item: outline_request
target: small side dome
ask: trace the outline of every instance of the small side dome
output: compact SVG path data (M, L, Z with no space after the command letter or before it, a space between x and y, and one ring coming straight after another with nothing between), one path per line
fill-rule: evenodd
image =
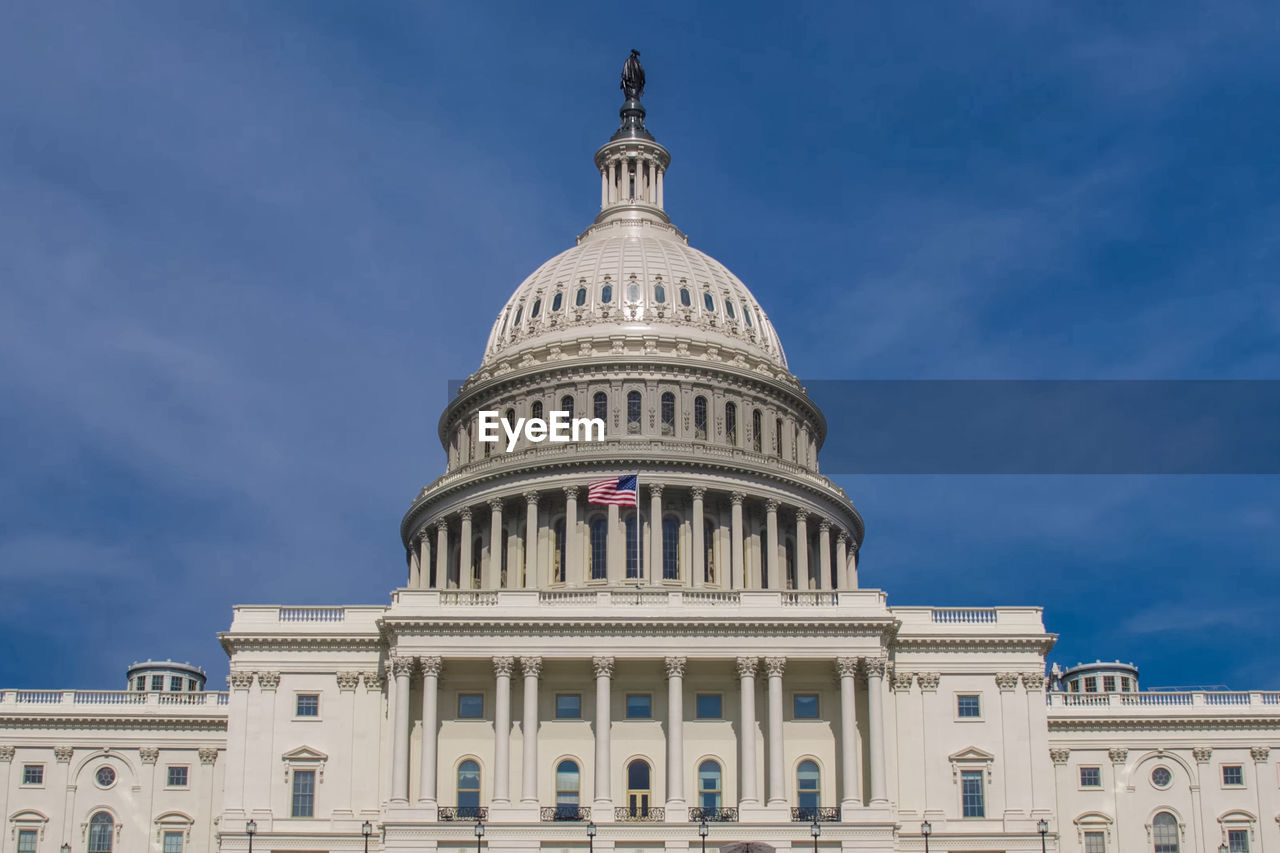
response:
M203 669L186 662L181 663L169 660L158 661L149 660L133 663L127 671L127 690L134 692L151 692L182 693L204 692L206 683L206 674Z

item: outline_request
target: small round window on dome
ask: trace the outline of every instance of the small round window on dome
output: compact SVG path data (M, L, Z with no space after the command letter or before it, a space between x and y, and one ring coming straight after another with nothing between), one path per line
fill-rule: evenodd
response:
M540 315L542 302L540 298L537 298L533 303L531 311L531 319L536 319Z
M715 305L713 296L708 292L704 292L704 305L707 311L714 312L715 310Z
M736 317L734 306L732 301L725 298L724 303L726 313L729 319L734 320Z
M627 285L626 295L627 301L633 303L639 302L640 296L640 290L639 285L633 281Z
M665 289L663 285L659 284L655 286L654 296L656 304L664 304L666 300Z
M577 307L581 307L585 305L587 297L587 287L580 287L577 292L575 300L575 304Z
M606 283L601 290L601 302L605 304L611 303L612 299L612 286Z
M690 291L686 288L682 287L680 290L680 301L682 306L687 307L691 307L691 298Z
M561 292L557 292L554 296L551 309L553 313L555 312L559 312L563 303L563 295Z

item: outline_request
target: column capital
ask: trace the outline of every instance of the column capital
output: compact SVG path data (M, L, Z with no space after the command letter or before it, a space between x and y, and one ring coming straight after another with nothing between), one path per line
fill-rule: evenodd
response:
M1269 758L1270 748L1265 746L1255 746L1250 748L1251 759L1256 763L1266 763Z
M707 489L704 487L698 486L691 489L692 498L696 500L701 500L705 497Z
M683 656L666 656L665 661L666 672L668 678L683 677L685 672L687 658Z
M448 520L444 517L440 517L433 523L438 532L443 531L447 531L448 527Z
M424 526L422 529L418 530L411 540L411 541L419 546L425 542L429 544L430 534L428 527Z
M216 748L199 748L197 751L200 762L204 765L211 765L216 763L219 750Z
M361 674L362 681L367 691L378 691L382 689L384 678L381 669L364 670Z
M542 670L543 660L540 656L521 656L520 661L521 670L524 676L538 678Z
M836 538L837 544L842 544L847 543L849 537L845 531L841 530L838 533Z
M441 656L420 656L418 660L423 676L434 676L438 677L441 673L443 664Z
M1198 763L1203 764L1209 763L1213 751L1211 747L1193 747L1192 751L1194 760Z
M820 533L829 533L832 527L831 521L824 519L818 523L818 529Z
M253 678L253 673L250 671L238 671L234 670L229 673L228 680L229 684L232 689L239 689L248 690L252 686Z
M996 685L1001 692L1009 692L1015 690L1019 682L1019 677L1017 673L996 673L994 677Z
M806 522L810 513L806 510L798 508L794 513L797 523L801 523Z
M937 672L922 672L917 674L917 681L922 691L934 692L938 689L940 682L941 674Z
M281 673L277 671L262 671L256 673L257 678L260 688L266 690L273 690L277 689L281 678Z
M868 676L883 677L888 670L889 665L887 656L880 656L866 657L864 660Z
M353 691L358 687L360 678L359 671L339 671L335 673L335 680L340 691Z
M389 670L394 677L407 676L411 674L413 668L414 658L407 656L393 656L388 659L387 664Z
M464 507L459 510L459 518L465 521L470 521L472 517L472 511L470 507Z
M612 677L615 660L612 656L595 656L592 660L596 677Z
M496 512L500 512L503 507L503 500L499 498L490 498L487 503L491 511Z
M1043 671L1037 672L1025 672L1021 674L1022 684L1029 690L1034 690L1038 691L1043 690L1046 679L1046 677Z
M780 506L781 505L779 500L770 498L765 501L766 513L776 513Z
M781 677L786 667L786 658L781 656L771 656L764 659L765 666L768 676L773 677Z
M1051 748L1049 751L1052 763L1056 765L1064 765L1069 761L1071 749L1063 748Z
M915 674L911 672L899 672L895 671L891 679L891 688L896 692L905 692L910 690Z
M496 677L510 677L514 669L516 659L512 656L495 656L492 660Z
M648 486L648 489L652 498L661 498L664 490L664 485L660 484L653 484Z
M754 677L756 673L758 665L758 658L753 656L741 656L736 659L737 672L740 678Z
M11 745L0 745L0 762L10 762L13 760L16 751L15 746Z
M54 747L55 760L59 763L69 763L73 755L74 749L70 746L60 745Z
M149 746L151 747L140 747L139 752L140 759L143 763L153 765L157 762L159 755L159 747Z
M565 496L567 500L576 500L579 492L579 487L575 486L567 486L563 488Z
M730 501L733 506L741 506L745 500L745 493L737 491L730 493Z
M835 665L838 676L842 678L849 677L855 677L857 674L859 658L852 656L843 656L835 658Z
M1123 764L1127 761L1128 753L1128 748L1119 747L1117 748L1110 748L1108 751L1108 755L1113 764Z
M525 498L527 504L531 506L537 506L541 497L537 491L528 491L523 493L523 497Z

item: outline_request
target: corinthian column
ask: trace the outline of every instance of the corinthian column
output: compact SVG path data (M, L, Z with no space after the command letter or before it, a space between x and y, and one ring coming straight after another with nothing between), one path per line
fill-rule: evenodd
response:
M566 553L566 581L569 586L584 587L586 580L583 570L583 550L579 532L577 501L578 487L564 487L565 501L565 543L561 546L568 549Z
M510 679L514 666L514 658L510 656L500 656L492 658L496 678L494 719L495 733L494 774L493 802L498 805L509 805L511 716L510 707Z
M538 508L539 495L533 491L524 493L527 505L526 516L525 541L525 575L523 587L527 589L533 589L538 587L539 583L537 572Z
M859 804L858 787L859 770L856 750L857 728L855 696L855 682L859 660L855 657L840 657L835 660L840 683L841 705L841 802L843 819L847 820L851 819L850 809Z
M780 502L770 498L766 503L766 539L765 554L767 583L770 590L780 590L785 588L785 581L781 576L778 555L778 537L777 514Z
M744 581L743 536L743 503L746 496L740 492L735 492L730 495L731 507L731 585L733 589L743 589L745 585Z
M796 580L797 590L809 590L810 578L808 564L807 511L797 510L795 514L796 564Z
M420 791L419 802L425 805L435 805L437 800L436 782L437 778L438 679L443 665L439 656L424 656L418 658L422 673L423 701L420 780Z
M687 659L682 656L670 656L665 658L668 685L667 791L667 809L677 811L684 808L685 801L683 784L684 778L683 743L683 678Z
M543 658L535 656L523 656L520 661L524 678L522 724L523 753L522 758L522 802L526 804L538 804L537 778L538 774L538 701L539 679Z
M595 801L593 807L600 814L612 815L613 805L611 791L611 765L610 746L611 742L610 685L614 664L614 658L607 656L595 656L593 660L596 681L595 736Z
M887 806L885 756L885 731L883 719L884 681L888 663L886 657L873 657L866 659L868 682L868 710L871 789L871 806Z
M782 679L786 661L785 657L767 657L765 662L768 679L768 738L769 772L768 806L781 806L787 803L783 769L784 757L783 730L783 686Z
M460 514L459 569L457 585L459 589L472 589L474 582L472 572L472 512L469 507L465 507L460 510Z
M485 589L498 589L501 585L501 574L503 550L506 546L503 524L503 503L501 499L495 498L488 501L491 512L490 543L489 560L480 586Z
M758 661L757 657L737 657L737 668L740 680L740 707L741 729L739 736L741 780L740 787L740 805L759 805L756 773L757 763L755 734L756 724L755 691L755 677Z
M837 535L836 546L836 567L838 579L837 586L842 589L849 589L847 573L847 534L842 531Z
M650 583L655 584L665 579L663 554L662 505L663 485L650 485L649 489L651 498L650 512L651 548L652 555L650 560L651 572Z
M417 588L428 588L431 571L430 552L430 535L427 528L422 529L419 539L419 571Z
M824 520L819 523L819 567L818 590L826 590L831 588L831 562L830 533L831 525L829 521Z
M436 572L432 587L439 589L448 588L448 521L442 517L437 523Z
M410 686L409 681L414 658L395 656L389 661L395 683L395 698L393 724L392 788L391 801L400 804L408 804L409 699Z
M692 498L691 537L692 543L691 583L694 588L702 587L705 582L705 566L704 517L703 502L706 490L702 487L695 487L691 490Z

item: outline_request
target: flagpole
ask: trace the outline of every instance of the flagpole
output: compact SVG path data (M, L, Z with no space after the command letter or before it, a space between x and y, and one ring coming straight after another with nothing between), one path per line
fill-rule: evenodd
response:
M635 546L637 565L637 580L642 586L644 579L640 556L641 525L640 520L640 475L638 470L636 477L635 506Z

